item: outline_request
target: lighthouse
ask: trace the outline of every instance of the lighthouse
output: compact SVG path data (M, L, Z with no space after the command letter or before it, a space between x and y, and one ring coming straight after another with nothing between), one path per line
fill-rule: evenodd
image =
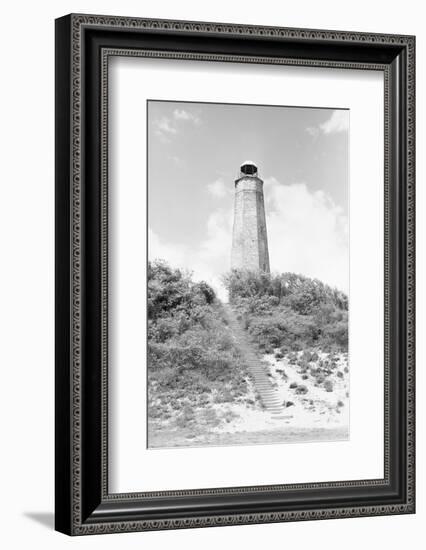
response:
M245 161L240 168L239 176L235 182L234 215L231 261L231 268L270 273L269 256L263 190L263 181L258 175L258 167L251 161Z

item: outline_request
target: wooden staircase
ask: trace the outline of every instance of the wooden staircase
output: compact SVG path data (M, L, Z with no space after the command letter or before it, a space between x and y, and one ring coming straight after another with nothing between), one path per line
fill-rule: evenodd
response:
M271 414L271 419L287 419L292 417L292 415L285 414L286 410L278 393L272 384L267 372L267 370L260 357L259 353L255 351L246 331L242 327L232 307L228 304L223 304L225 314L228 320L229 327L242 354L244 360L247 366L254 385L266 410Z

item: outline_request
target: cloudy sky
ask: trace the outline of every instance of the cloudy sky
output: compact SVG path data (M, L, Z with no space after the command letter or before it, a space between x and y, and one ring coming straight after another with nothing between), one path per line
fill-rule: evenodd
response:
M317 278L346 292L349 284L348 167L349 111L299 107L287 107L148 101L148 194L149 258L164 258L172 265L193 271L195 279L206 279L224 296L219 279L230 267L233 212L234 185L241 163L248 159L255 162L263 179L271 272L290 271Z

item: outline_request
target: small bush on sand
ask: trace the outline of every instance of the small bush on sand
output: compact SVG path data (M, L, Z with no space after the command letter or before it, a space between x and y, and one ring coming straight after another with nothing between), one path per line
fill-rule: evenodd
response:
M289 389L294 389L298 387L298 384L296 382L292 382L293 383L290 383L289 387L291 388Z
M231 410L228 410L224 412L223 419L228 423L229 423L233 420L239 416Z
M330 392L334 391L333 390L333 384L331 380L327 379L324 383L324 387L325 391Z
M312 353L310 351L306 350L305 350L302 355L302 359L306 362L308 362L312 361Z
M305 370L309 367L309 363L306 359L302 357L297 361L297 365L303 369L305 369Z
M289 363L292 364L296 364L297 358L297 354L295 352L291 352L288 356Z
M176 425L181 428L185 428L189 427L192 423L194 419L194 411L192 407L187 404L185 404L183 408L182 412L176 419Z
M315 380L316 384L320 385L321 384L325 381L325 377L321 374L320 374L318 375L317 375Z
M204 409L202 412L203 421L209 426L212 427L216 427L220 425L221 421L218 416L214 409Z
M225 388L219 392L215 395L214 401L219 404L222 403L229 403L233 401L233 396L230 390L226 388Z
M296 394L303 394L301 395L308 393L308 388L304 385L299 385L296 389Z

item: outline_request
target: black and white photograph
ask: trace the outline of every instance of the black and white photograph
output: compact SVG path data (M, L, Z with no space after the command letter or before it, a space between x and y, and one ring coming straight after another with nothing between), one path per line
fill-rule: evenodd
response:
M148 226L147 289L147 445L148 449L338 441L350 439L349 266L349 161L350 109L317 107L165 101L147 100L147 214Z

